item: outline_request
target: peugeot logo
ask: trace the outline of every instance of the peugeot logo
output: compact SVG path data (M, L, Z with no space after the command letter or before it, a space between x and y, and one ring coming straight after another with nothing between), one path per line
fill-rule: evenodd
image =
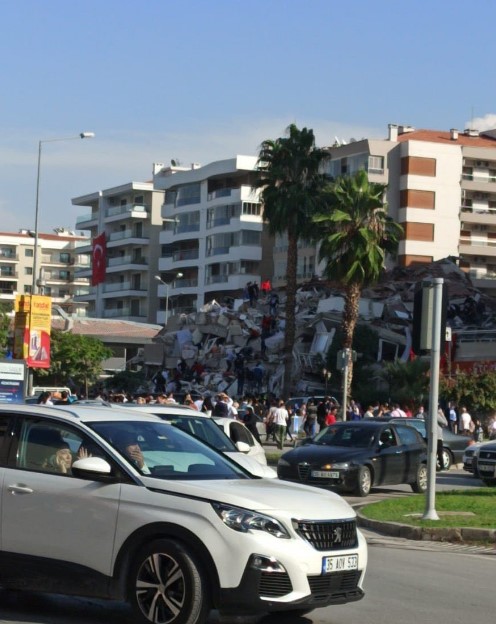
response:
M333 529L332 534L333 538L332 543L334 544L341 543L342 541L342 527L338 527Z

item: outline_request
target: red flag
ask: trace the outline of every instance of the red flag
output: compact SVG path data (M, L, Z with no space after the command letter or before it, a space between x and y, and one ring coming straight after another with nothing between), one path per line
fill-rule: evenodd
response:
M104 232L92 240L92 286L95 286L105 281L106 265L106 236Z

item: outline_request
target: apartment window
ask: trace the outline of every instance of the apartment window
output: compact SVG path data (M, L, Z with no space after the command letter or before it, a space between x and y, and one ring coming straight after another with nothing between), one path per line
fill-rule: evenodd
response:
M181 187L177 190L177 194L176 205L178 207L193 204L200 203L201 197L201 187L200 183L194 183L196 184L191 184Z
M144 196L142 195L138 195L134 197L134 204L143 205L144 203Z
M47 296L52 296L52 288L50 287L45 286L43 290L43 294Z
M59 279L64 280L69 280L70 278L70 272L68 271L63 270L59 272Z
M31 275L32 277L33 272L33 268L31 267L25 267L24 270L24 274L27 275Z
M32 248L29 248L25 249L25 257L33 257L33 250Z
M24 288L24 294L31 294L31 286L29 285L25 285Z
M256 216L260 216L261 214L261 204L252 202L243 202L242 207L242 214L247 215Z
M60 255L60 262L63 263L68 264L70 261L70 254L65 252L61 252Z
M384 173L384 156L375 156L371 155L368 159L368 171L372 173Z

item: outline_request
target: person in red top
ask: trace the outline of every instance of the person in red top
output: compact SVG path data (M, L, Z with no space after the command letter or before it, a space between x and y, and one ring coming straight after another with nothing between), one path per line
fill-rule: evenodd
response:
M331 407L326 416L325 421L325 425L328 426L334 424L337 420L336 415L337 411L337 407L333 406L334 407Z

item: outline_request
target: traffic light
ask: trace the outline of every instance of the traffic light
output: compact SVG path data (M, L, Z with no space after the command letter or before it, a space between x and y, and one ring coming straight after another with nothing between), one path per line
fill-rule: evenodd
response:
M420 355L424 354L432 349L432 330L434 311L434 284L430 282L421 282L417 284L414 296L412 339L412 347L415 354ZM440 352L444 354L446 335L446 321L448 302L448 296L447 285L443 282L442 289L442 307L440 337Z

